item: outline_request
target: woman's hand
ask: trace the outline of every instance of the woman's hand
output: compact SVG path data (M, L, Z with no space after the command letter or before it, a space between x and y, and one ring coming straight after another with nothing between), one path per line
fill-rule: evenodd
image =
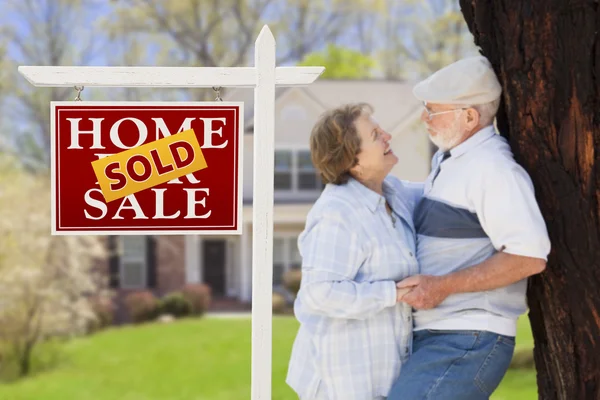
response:
M397 286L396 291L396 303L404 301L402 300L405 295L412 291L412 288L398 288Z
M416 309L430 309L435 307L447 298L451 294L442 277L427 275L415 275L396 283L397 290L410 290L401 297L401 301L410 305Z

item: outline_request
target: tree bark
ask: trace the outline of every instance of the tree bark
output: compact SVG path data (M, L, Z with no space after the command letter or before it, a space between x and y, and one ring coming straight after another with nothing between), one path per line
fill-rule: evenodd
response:
M492 63L503 86L503 103L498 119L499 131L507 136L517 160L530 174L536 189L536 194L547 224L553 248L545 272L530 279L528 298L535 345L538 390L540 399L600 399L600 240L599 228L600 200L600 45L596 32L600 27L600 9L598 1L536 0L460 0L463 14L476 43Z

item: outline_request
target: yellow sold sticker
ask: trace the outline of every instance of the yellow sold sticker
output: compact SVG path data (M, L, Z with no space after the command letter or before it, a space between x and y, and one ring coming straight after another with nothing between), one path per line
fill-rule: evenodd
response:
M177 178L206 168L207 164L193 129L185 131L97 160L91 163L106 202L112 201Z

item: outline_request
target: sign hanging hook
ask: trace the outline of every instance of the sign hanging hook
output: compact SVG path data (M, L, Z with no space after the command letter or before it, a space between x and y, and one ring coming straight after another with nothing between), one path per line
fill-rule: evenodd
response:
M212 89L216 92L216 97L215 101L223 101L223 100L220 95L221 87L214 87L213 85Z
M74 100L75 101L82 101L81 97L81 93L84 89L84 86L74 86L75 90L77 91L77 95Z

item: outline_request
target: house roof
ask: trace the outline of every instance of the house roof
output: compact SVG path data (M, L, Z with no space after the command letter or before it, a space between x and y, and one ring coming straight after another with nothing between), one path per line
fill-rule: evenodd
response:
M282 87L276 88L276 102L286 92L292 90L301 90L317 104L324 111L346 103L359 102L365 102L371 104L374 109L374 116L383 128L392 133L396 127L405 123L408 118L413 119L419 116L421 104L412 94L413 83L401 81L379 80L331 80L321 79L308 86L302 87ZM237 88L224 95L226 101L243 101L245 105L245 112L244 119L247 130L253 126L254 100L254 90L250 88Z

